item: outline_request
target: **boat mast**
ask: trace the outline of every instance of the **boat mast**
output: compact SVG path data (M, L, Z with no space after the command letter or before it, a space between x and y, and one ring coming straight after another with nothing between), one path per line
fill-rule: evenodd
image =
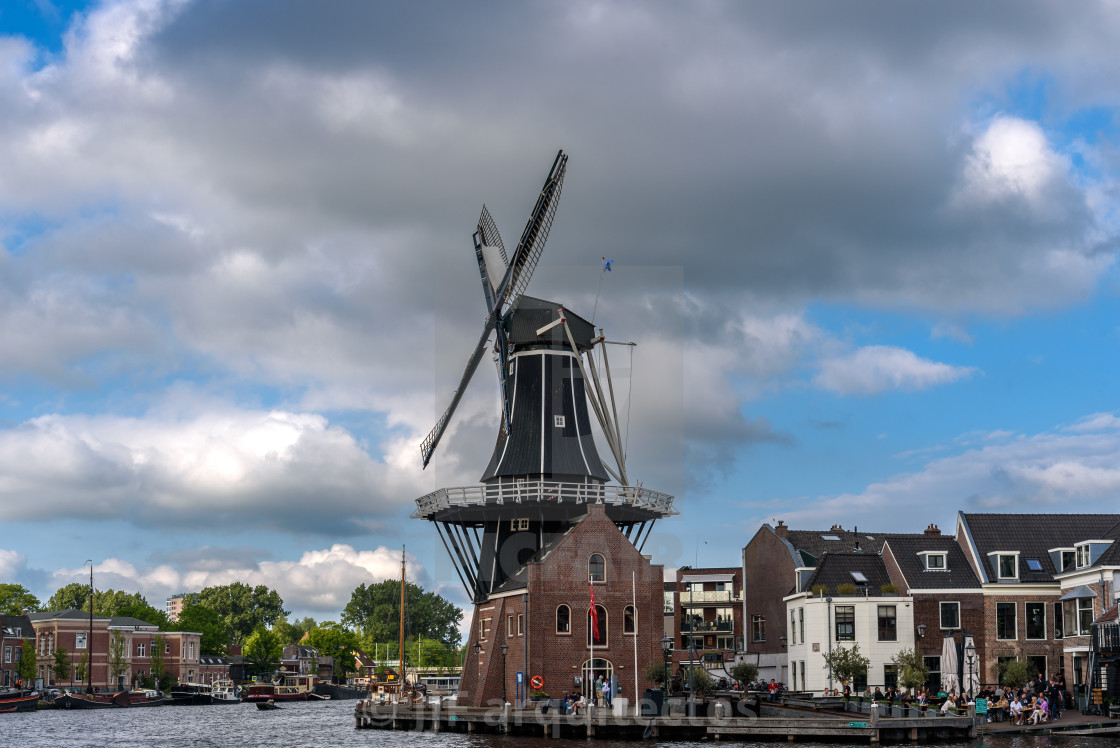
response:
M92 693L92 669L93 665L92 658L93 634L93 618L94 596L93 573L93 562L89 559L91 569L90 574L90 595L89 599L90 603L89 630L87 643L86 647L87 651L87 694Z
M400 602L399 643L398 655L400 671L398 678L398 702L404 691L404 681L405 669L404 664L405 660L404 655L404 622L405 600L405 546L402 544L402 560L400 593L401 597Z

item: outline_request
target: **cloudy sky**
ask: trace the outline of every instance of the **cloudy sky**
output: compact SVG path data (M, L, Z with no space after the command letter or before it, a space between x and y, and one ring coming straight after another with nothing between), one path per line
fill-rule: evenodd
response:
M440 486L477 482L498 424L493 368L482 366L430 468L421 471L418 444L445 405L482 324L484 308L470 236L484 201L512 247L558 148L571 154L557 221L530 290L596 319L613 339L638 343L614 358L632 477L675 496L682 516L661 524L647 547L661 563L737 564L737 551L762 521L902 531L953 525L955 511L1120 511L1118 232L1120 10L1108 3L950 2L410 2L255 0L10 0L0 7L0 575L46 597L94 560L100 586L139 590L158 606L168 594L236 580L273 585L296 614L335 619L356 584L397 574L401 543L408 545L411 577L464 601L432 528L408 517L417 497Z

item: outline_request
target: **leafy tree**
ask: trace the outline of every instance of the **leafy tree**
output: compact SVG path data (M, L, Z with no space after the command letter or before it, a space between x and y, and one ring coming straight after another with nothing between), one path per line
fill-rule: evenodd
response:
M60 588L49 598L45 607L49 610L63 610L68 609L89 610L89 586L78 583L70 583Z
M89 655L88 648L82 652L80 657L75 664L75 671L76 679L79 683L83 683L86 681L87 671L89 664Z
M162 630L168 630L170 623L165 611L154 608L143 599L139 602L132 600L117 608L111 615L132 617L157 626Z
M343 678L347 673L355 671L355 659L359 646L359 640L356 633L332 621L327 621L320 624L308 632L306 644L315 648L321 655L334 658L336 675Z
M369 586L362 584L353 591L351 599L344 609L342 622L359 630L367 646L377 642L396 642L399 638L400 604L400 588L398 580L387 580ZM411 636L432 639L454 647L459 645L461 637L459 626L464 614L457 606L436 593L426 592L416 584L406 583L405 596L407 634Z
M126 642L120 631L113 631L110 643L109 660L109 667L114 688L128 668L126 648Z
M32 682L37 676L37 657L33 639L24 639L18 666L17 671L19 677L23 680L25 684Z
M0 614L7 615L20 615L23 611L36 612L42 608L39 599L21 585L12 583L2 583L0 587Z
M756 681L759 671L758 667L755 663L745 662L741 662L733 666L730 672L731 676L737 681L745 686Z
M71 680L70 677L72 670L72 662L69 656L68 650L64 647L57 647L53 653L54 662L50 669L55 677L55 683L60 683L65 680Z
M264 625L271 626L290 612L283 609L283 601L277 592L263 585L252 587L239 581L232 584L205 588L198 594L198 602L212 609L224 619L233 643L237 644L247 641L247 637L259 626Z
M162 688L162 684L165 674L164 655L165 641L162 636L157 635L152 641L152 645L150 661L151 663L151 675L157 689Z
M255 674L268 674L278 669L282 655L283 645L277 635L262 624L256 627L245 640L243 651L244 658Z
M692 670L691 679L687 673L682 680L684 684L689 685L696 693L701 695L709 693L714 689L715 684L715 680L707 670L702 667L694 666L690 669Z
M405 641L406 660L417 667L446 669L456 667L459 663L459 650L442 642L425 638L421 638L418 643L415 639Z
M1002 662L1000 666L1000 673L1001 683L1013 688L1021 688L1032 678L1033 672L1030 665L1027 661L1019 659L1010 659Z
M837 646L832 652L824 654L824 669L831 671L833 677L843 682L850 682L858 675L866 674L869 664L869 659L860 654L858 643L851 647Z
M228 647L231 642L228 628L224 619L216 612L203 604L195 602L185 602L177 621L169 625L170 630L196 632L201 634L200 650L202 654L224 656L228 651Z
M898 674L898 682L903 686L912 691L924 685L929 680L929 670L921 653L914 648L909 648L900 651L892 659Z
M272 628L280 637L284 644L297 644L301 642L306 634L317 626L313 618L306 617L289 623L285 618L280 619L274 624Z
M131 615L151 623L161 624L166 621L165 614L149 605L146 599L139 592L133 593L111 589L99 590L94 589L94 614L104 616L118 616ZM58 589L49 599L45 607L49 610L75 609L89 611L89 586L81 583L70 583ZM156 620L148 620L152 616L156 616ZM133 615L138 611L144 615Z
M642 670L642 676L647 680L651 681L656 684L664 685L666 678L666 670L664 661L651 663Z

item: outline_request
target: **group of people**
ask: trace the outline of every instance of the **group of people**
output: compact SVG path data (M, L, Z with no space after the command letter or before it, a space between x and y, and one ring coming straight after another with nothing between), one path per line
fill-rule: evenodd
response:
M592 686L594 701L599 708L611 708L613 704L614 689L612 689L611 681L600 675ZM587 708L587 701L581 692L573 691L565 696L562 707L564 714L580 714ZM621 684L617 687L621 690Z

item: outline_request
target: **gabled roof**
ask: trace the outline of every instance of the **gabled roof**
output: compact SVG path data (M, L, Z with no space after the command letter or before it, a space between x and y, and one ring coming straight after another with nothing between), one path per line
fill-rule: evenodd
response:
M138 628L158 630L158 625L150 623L137 618L125 616L117 616L110 618L109 627L126 628Z
M881 587L892 583L882 557L877 553L827 553L820 558L813 574L803 589L810 590L817 585L827 585L830 594L836 594L840 584L856 584L858 589L866 588L871 595L878 595ZM858 583L853 573L861 573L866 580L863 584Z
M1022 513L1000 514L973 514L961 512L959 516L976 547L978 562L982 565L989 580L995 581L987 554L998 551L1019 552L1019 581L1026 583L1046 583L1054 581L1053 576L1060 571L1055 568L1048 551L1053 548L1070 547L1081 541L1100 538L1120 522L1120 514L1038 514ZM1037 559L1042 567L1040 571L1031 571L1025 562L1029 559Z
M89 620L90 616L88 612L72 608L68 609L30 613L28 616L32 622L42 622L54 620L68 620L72 619ZM103 616L94 615L92 620L99 621L111 620L107 617Z
M931 589L951 589L980 588L980 582L961 547L953 537L940 535L918 535L914 536L893 536L885 543L893 556L908 588L912 590ZM926 570L918 554L923 551L946 552L946 570Z
M1117 605L1115 605L1103 613L1093 621L1093 624L1111 624L1120 621L1120 612Z
M5 637L14 637L17 629L19 629L21 638L34 638L35 635L32 623L28 615L21 614L17 615L0 615L0 629Z
M876 554L880 552L884 541L899 534L860 531L836 528L829 530L789 530L786 538L798 555L799 566L813 567L824 554L862 551Z

